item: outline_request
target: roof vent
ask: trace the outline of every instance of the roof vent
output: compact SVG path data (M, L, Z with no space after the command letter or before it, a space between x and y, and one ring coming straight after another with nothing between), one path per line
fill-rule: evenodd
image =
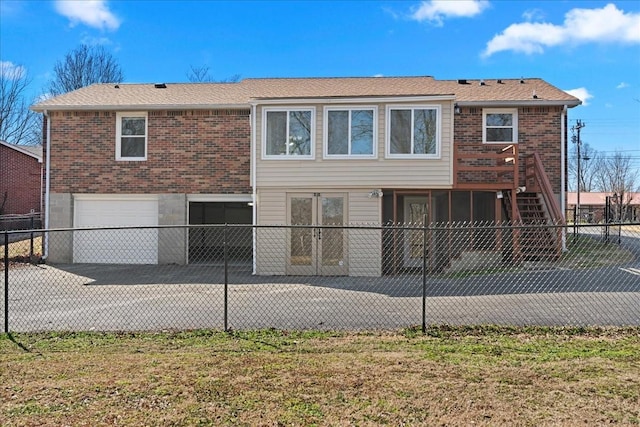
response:
M497 82L499 84L503 84L503 81L500 79L498 79Z
M119 89L121 87L117 84L115 85L114 86L115 89Z
M485 85L485 81L484 80L480 80L479 84L480 86L484 86Z
M532 93L532 98L534 99L538 99L538 97L536 93L536 92L535 88Z
M157 83L153 85L155 86L154 87L158 89L165 89L167 87L165 83Z
M525 82L523 78L520 79L520 84L524 84Z
M456 82L458 82L458 84L464 85L468 84L467 80L465 79L460 79Z

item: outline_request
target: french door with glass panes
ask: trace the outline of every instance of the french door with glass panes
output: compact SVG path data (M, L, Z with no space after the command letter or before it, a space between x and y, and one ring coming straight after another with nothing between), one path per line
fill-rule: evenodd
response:
M290 193L287 198L288 218L288 224L295 226L310 226L297 228L293 227L288 230L288 241L287 274L294 275L348 275L346 230L339 228L321 228L321 226L336 226L340 227L346 224L346 209L347 195L343 193Z
M411 229L404 231L404 246L403 250L404 254L404 267L418 267L422 265L423 259L423 255L429 256L428 251L425 254L424 239L424 230L419 230ZM428 222L428 198L424 196L405 196L404 201L404 222L409 228L424 227L426 217Z

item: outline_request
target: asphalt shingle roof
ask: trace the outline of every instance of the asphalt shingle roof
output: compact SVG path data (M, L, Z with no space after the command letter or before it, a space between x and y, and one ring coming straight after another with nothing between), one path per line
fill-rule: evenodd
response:
M536 103L549 102L574 106L580 103L578 99L538 78L490 80L467 80L463 83L457 80L437 80L431 77L352 77L348 78L275 78L245 79L236 83L167 83L165 88L156 88L156 84L96 84L40 102L32 107L35 111L85 109L138 109L248 107L251 102L258 102L270 99L297 99L365 97L442 96L455 96L456 102L466 103L483 102Z

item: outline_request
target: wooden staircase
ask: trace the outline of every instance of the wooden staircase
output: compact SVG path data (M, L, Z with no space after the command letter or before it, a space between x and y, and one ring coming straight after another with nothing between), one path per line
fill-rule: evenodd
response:
M557 259L560 254L558 250L558 235L555 229L548 226L551 222L539 195L533 192L523 192L516 195L517 208L520 216L519 220L513 220L511 212L511 191L505 191L503 201L507 215L511 223L517 226L519 224L523 227L519 229L518 241L521 259L525 261L547 261Z
M504 216L514 227L508 234L508 238L500 240L504 243L502 256L515 261L524 260L547 260L560 258L563 247L563 231L562 226L566 224L551 184L538 153L532 153L523 157L525 164L524 187L520 177L520 164L521 158L517 144L507 145L494 152L480 152L462 149L458 144L454 144L454 189L491 191L501 191Z

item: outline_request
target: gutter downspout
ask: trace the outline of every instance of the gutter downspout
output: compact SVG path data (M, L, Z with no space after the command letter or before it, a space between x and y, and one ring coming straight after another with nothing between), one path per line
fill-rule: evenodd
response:
M257 183L256 174L256 130L255 132L256 124L256 111L257 107L254 103L251 108L250 119L251 141L251 150L250 157L251 175L252 197L253 207L252 205L253 225L257 225L257 196L256 181ZM257 258L257 228L253 227L253 251L252 270L252 274L255 275L257 270L256 260Z
M565 175L566 151L565 145L566 143L566 139L565 135L566 131L566 125L565 125L567 114L568 106L564 105L561 115L561 181L560 202L562 215L565 217L565 224L566 222L566 179ZM566 227L562 234L562 251L565 252L567 251L566 240Z
M50 224L50 160L51 146L50 142L51 138L51 121L47 110L43 110L43 115L47 118L46 137L46 161L45 165L46 169L45 178L45 218L44 229L48 231ZM44 233L44 251L43 258L45 262L48 257L49 247L49 233Z

